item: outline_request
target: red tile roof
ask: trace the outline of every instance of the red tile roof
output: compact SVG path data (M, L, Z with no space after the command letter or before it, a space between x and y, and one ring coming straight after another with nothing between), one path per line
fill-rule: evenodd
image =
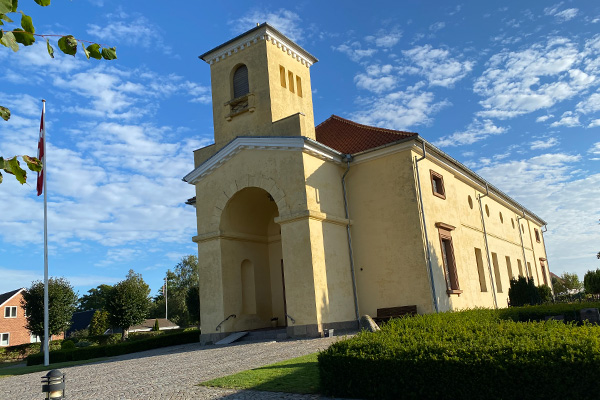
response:
M353 154L418 135L417 133L380 128L363 125L340 117L333 114L332 116L320 124L316 128L316 140L321 143L345 154Z

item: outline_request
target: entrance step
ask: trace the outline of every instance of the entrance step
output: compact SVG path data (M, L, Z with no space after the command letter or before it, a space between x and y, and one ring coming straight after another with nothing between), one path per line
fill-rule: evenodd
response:
M263 330L251 331L240 340L245 342L248 341L276 340L287 339L287 328L281 328L279 329L273 329Z
M232 334L217 342L216 341L216 345L220 345L229 344L234 342L240 339L248 334L248 332L237 332Z

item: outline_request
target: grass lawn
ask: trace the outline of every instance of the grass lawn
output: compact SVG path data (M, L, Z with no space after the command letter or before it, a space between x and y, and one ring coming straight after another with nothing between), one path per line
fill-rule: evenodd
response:
M31 373L33 373L55 369L59 369L78 365L96 362L105 360L108 358L99 358L88 360L75 361L59 363L55 363L48 366L38 365L30 366L14 367L9 365L5 366L0 366L0 378ZM14 365L14 362L9 364Z
M242 389L246 389L306 394L319 393L320 389L318 364L317 359L317 353L311 354L250 370L245 371L232 375L200 383L203 386Z

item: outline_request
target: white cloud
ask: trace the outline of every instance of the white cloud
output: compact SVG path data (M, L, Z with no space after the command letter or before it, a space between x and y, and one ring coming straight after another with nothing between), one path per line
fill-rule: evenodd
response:
M553 114L547 114L549 115L544 115L537 118L536 121L537 122L544 122L551 118L555 117L554 116Z
M374 43L378 47L390 48L397 44L402 36L402 32L395 30L388 31L382 29L375 35L365 37L365 41L370 43Z
M576 107L577 111L584 114L594 113L600 111L600 93L593 93L592 95L577 104Z
M485 98L480 103L485 110L477 114L484 117L510 118L553 106L558 102L568 99L586 90L596 80L595 76L589 74L576 67L585 56L586 52L579 52L575 44L568 39L559 37L550 39L544 44L534 44L528 48L520 51L503 51L491 57L482 76L475 81L474 92Z
M595 156L599 156L600 158L600 142L597 142L592 145L592 147L587 152Z
M600 204L597 200L597 189L600 185L600 173L578 173L576 169L581 156L561 153L549 153L527 159L515 160L493 164L477 170L478 173L532 211L548 222L548 232L544 234L548 254L549 266L552 271L569 271L578 273L581 277L594 261L600 239L600 231L597 226L597 221L600 216Z
M301 42L304 37L304 31L301 26L302 20L298 14L282 8L276 11L258 10L252 10L249 14L230 23L233 26L236 33L242 33L256 26L256 24L266 22L275 28L295 42Z
M569 127L573 127L580 126L579 115L575 114L570 111L566 111L568 112L563 113L560 120L554 122L549 126L554 127L558 127L562 126Z
M362 49L359 42L353 42L351 43L345 43L336 47L332 47L332 49L338 51L347 55L352 61L357 62L361 61L361 59L370 57L374 55L377 51L377 49L370 48L366 49Z
M99 42L106 43L107 47L112 47L118 44L122 44L158 50L166 54L171 54L171 47L165 44L162 39L163 35L160 27L154 24L145 17L141 15L129 15L123 12L115 14L108 14L105 18L109 21L106 26L101 26L94 24L88 24L87 33L93 37L98 38Z
M596 127L600 126L600 119L595 119L593 120L589 123L588 128Z
M456 132L448 136L444 136L437 140L434 144L440 147L445 147L471 144L484 139L492 135L498 135L506 132L508 128L496 126L491 120L487 119L483 120L475 119L469 125L465 131L460 132Z
M547 16L554 16L560 23L569 21L577 16L579 11L577 8L570 8L559 11L560 7L562 6L563 2L561 2L550 7L544 8L544 14Z
M557 138L551 137L551 138L544 140L540 140L534 141L530 143L530 148L531 150L544 149L550 148L556 146L559 142Z
M371 91L376 93L380 93L393 90L396 86L397 78L391 74L393 68L390 64L381 66L379 65L371 65L366 68L366 73L357 74L354 79L357 87Z
M363 124L399 130L405 130L411 127L421 125L428 125L431 121L431 117L440 110L450 104L447 100L436 102L434 100L434 94L430 92L421 92L422 84L418 84L404 91L397 91L378 97L362 99L362 106L363 110L356 112L351 116L352 120Z
M430 86L452 87L455 83L463 78L472 70L474 63L471 61L459 61L458 59L451 57L449 50L443 49L436 49L429 45L415 47L409 50L402 51L403 55L407 58L408 64L399 68L401 73L422 75L427 79Z
M436 32L444 28L445 28L445 22L437 22L429 26L429 30L435 32Z

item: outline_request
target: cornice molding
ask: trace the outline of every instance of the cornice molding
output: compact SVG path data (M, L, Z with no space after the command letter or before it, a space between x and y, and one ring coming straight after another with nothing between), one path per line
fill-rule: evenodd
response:
M249 150L253 149L266 150L301 151L323 160L341 164L341 153L310 139L303 137L237 137L202 164L186 175L183 180L193 185L226 162L242 150Z
M261 29L249 31L246 35L225 44L202 56L202 60L211 65L224 59L231 55L244 50L260 41L267 41L276 46L281 50L286 53L304 66L309 67L318 60L292 41L266 24Z

